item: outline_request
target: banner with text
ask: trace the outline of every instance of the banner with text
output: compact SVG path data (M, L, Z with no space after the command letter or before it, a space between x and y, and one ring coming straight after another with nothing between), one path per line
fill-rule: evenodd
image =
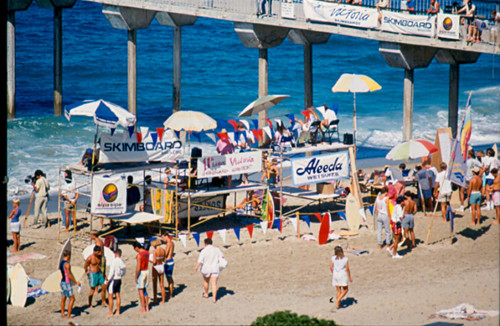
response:
M440 38L453 39L458 40L460 37L459 33L460 27L460 16L458 15L447 14L439 13L437 16L437 36Z
M364 28L377 28L377 23L378 13L376 9L367 7L350 5L339 4L334 2L327 2L312 0L304 0L303 5L305 16L307 20L316 21L339 24L359 27Z
M165 131L160 139L158 132L149 132L144 135L141 133L135 133L131 136L126 132L112 135L106 134L101 135L101 139L99 157L99 163L143 162L150 161L173 161L183 156L184 152L184 148L182 143L176 136L174 132L169 129Z
M197 178L203 178L216 177L248 173L261 172L262 168L262 156L261 151L250 151L248 152L243 152L231 154L214 156L210 156L198 158L197 165Z
M427 15L414 15L403 13L392 12L388 11L384 11L382 20L381 29L385 31L404 34L425 36L430 37L434 37L435 31L436 17Z
M345 179L349 178L349 159L348 152L341 152L307 157L295 159L292 160L292 177L293 185L296 186L319 183L341 179Z
M94 214L122 214L126 212L127 204L126 206L127 194L127 183L124 176L119 175L110 177L94 176L93 179L91 205L91 212Z

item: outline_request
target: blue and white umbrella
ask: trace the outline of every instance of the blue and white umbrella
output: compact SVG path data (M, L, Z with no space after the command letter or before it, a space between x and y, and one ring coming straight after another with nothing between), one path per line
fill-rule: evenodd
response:
M136 117L127 110L116 104L101 99L99 100L88 100L70 105L66 106L64 110L64 113L69 122L71 116L86 116L94 118L94 123L97 125L108 127L115 130L118 125L120 125L126 128L136 125Z

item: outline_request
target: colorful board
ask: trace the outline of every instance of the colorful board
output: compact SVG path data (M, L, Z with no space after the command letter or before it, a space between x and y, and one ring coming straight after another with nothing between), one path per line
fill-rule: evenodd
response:
M351 192L346 198L346 217L349 228L349 230L353 231L357 231L359 229L361 222L361 218L359 213L360 205L358 201Z
M64 251L67 250L71 251L72 249L71 242L71 238L67 239L63 246L59 255L59 258L57 264L56 269L59 269L59 266L61 262L64 258Z
M325 214L321 220L319 231L318 240L319 245L323 245L327 243L329 238L330 224L330 218L329 216Z
M104 254L106 261L106 266L109 267L114 259L114 255L113 251L109 248L105 246L104 249ZM84 249L83 254L84 260L86 260L91 254L92 256L93 250L95 245L89 245Z
M27 298L28 286L29 279L22 265L18 263L15 266L10 276L11 288L11 295L10 299L13 306L24 307Z
M42 284L41 288L46 291L49 292L53 293L57 292L61 292L60 281L61 283L61 272L58 270L56 270L47 277ZM78 281L82 278L85 273L84 269L81 267L75 266L71 266L71 272L76 280ZM73 282L72 285L76 285Z

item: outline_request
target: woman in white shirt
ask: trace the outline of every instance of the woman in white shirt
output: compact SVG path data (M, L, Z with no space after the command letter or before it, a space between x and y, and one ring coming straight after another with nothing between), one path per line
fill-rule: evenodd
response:
M391 244L391 240L392 236L390 228L389 218L388 211L388 199L387 195L388 189L386 186L382 187L382 188L375 201L375 212L374 212L377 217L377 240L379 249L383 248L382 247L382 229L386 230L385 231L385 245L388 246Z
M200 253L197 263L194 269L196 273L199 269L204 279L204 290L203 297L208 299L209 295L209 283L212 289L213 302L216 303L217 297L217 281L220 273L219 260L224 257L223 253L219 248L212 245L212 240L209 238L204 239L205 247Z

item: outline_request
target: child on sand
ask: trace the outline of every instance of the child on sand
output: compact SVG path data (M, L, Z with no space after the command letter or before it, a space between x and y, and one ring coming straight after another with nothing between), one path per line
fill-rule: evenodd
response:
M16 253L20 251L20 234L21 224L19 219L21 214L20 204L20 200L18 199L14 199L13 202L13 208L8 217L10 220L11 218L10 227L14 243L14 249L11 253Z
M61 273L61 281L60 285L62 290L61 307L61 317L71 318L71 314L73 306L75 299L71 282L78 284L76 285L81 286L81 283L75 280L75 279L71 272L70 260L71 256L71 250L63 250L63 259L59 265L59 269ZM65 308L66 298L69 298L68 312L65 316Z
M118 248L115 252L115 257L111 264L108 274L108 280L106 283L108 291L108 296L109 312L107 317L113 316L113 295L116 295L117 309L115 315L120 315L121 299L120 293L121 289L121 282L122 278L126 273L126 266L121 257L122 251Z
M348 259L344 254L343 250L340 246L336 246L335 249L334 254L331 258L330 265L330 271L333 273L332 278L332 285L336 287L337 292L336 299L336 307L338 310L341 306L341 301L348 292L348 282L352 283L352 279L349 266Z

